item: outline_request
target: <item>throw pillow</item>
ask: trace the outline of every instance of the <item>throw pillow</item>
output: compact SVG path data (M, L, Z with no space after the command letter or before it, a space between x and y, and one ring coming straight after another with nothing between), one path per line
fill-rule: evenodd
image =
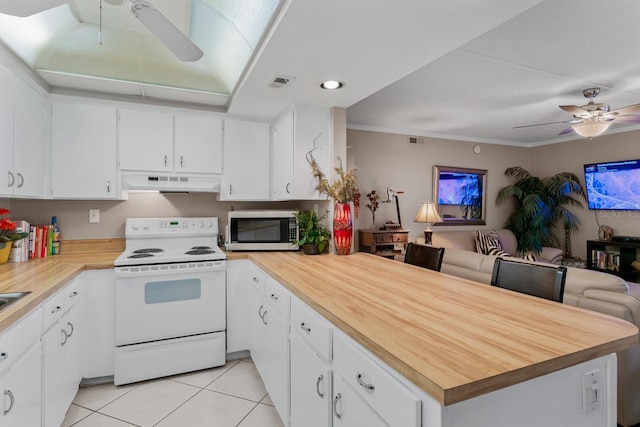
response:
M506 252L499 248L494 248L490 249L487 255L496 255L494 256L499 257L512 256L507 252Z
M490 250L495 249L502 250L497 234L492 233L488 234L484 234L480 231L476 231L476 251L481 254L488 255Z
M524 255L520 258L530 261L537 261L535 255L531 254L525 254L527 255Z

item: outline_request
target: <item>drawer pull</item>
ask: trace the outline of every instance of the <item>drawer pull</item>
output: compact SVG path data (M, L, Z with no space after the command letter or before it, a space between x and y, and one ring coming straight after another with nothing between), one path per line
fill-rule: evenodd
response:
M275 294L274 293L269 296L273 299L273 300L278 301L279 297Z
M316 391L318 395L320 398L324 398L324 394L320 392L320 384L323 380L323 375L321 375L317 378L316 387Z
M334 413L337 419L341 419L342 415L338 413L338 408L337 410L338 403L341 399L341 393L338 393L335 397L333 403L333 405Z
M266 310L265 310L262 316L262 320L265 326L266 324L267 326L267 322L266 317L268 311Z
M257 283L259 280L257 277L253 277L252 280Z
M310 333L311 332L311 328L307 327L304 322L300 324L300 328L307 333Z
M74 298L74 297L78 296L78 292L76 291L72 292L69 296L70 298Z
M67 322L68 327L69 325L70 331L69 333L68 331L68 336L69 338L73 335L74 331L74 327L72 323L71 322Z
M358 373L356 376L356 381L357 381L359 385L368 390L374 390L374 385L372 384L365 383L362 379L362 374Z
M264 305L261 305L259 308L258 313L260 318L263 318L264 314L263 312L262 314L263 307L264 309Z
M69 336L69 335L65 329L61 329L61 334L62 332L63 339L61 343L61 346L63 346L67 343Z
M60 311L62 308L61 306L57 306L51 310L51 314L54 314Z
M0 361L3 361L7 359L8 357L8 353L4 352L0 353Z
M9 397L10 401L9 408L4 411L4 415L7 415L12 409L14 405L15 401L15 399L13 393L12 394L11 390L5 390L4 393L5 396Z

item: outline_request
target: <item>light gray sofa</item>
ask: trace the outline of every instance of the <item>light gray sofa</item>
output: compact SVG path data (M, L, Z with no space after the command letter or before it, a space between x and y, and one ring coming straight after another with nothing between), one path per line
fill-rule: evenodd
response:
M563 303L607 314L626 320L640 327L640 285L626 282L618 276L590 270L571 267L567 267L567 273ZM432 238L433 246L446 247L440 272L487 284L491 282L492 271L496 256L485 255L475 252L475 231L434 232ZM629 427L640 423L640 344L628 350L618 353L618 423L624 427ZM508 230L497 230L504 251L514 254L517 243L512 233ZM541 261L559 263L563 252L554 248L545 248L537 259ZM425 240L418 238L418 244Z

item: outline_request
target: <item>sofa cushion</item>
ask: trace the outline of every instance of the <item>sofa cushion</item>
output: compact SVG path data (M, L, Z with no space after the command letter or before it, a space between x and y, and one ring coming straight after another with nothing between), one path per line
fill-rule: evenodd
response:
M474 252L476 251L475 242L475 232L471 230L466 230L464 231L446 231L442 232L438 231L434 232L432 236L432 245L440 247L461 249ZM423 237L418 237L417 242L424 242Z

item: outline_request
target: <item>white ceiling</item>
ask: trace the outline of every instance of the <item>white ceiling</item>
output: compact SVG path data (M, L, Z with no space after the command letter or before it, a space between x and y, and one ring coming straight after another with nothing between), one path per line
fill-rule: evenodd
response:
M75 78L42 70L41 74L54 92L74 91L99 92L166 102L181 102L211 109L222 109L232 114L271 120L292 104L347 108L348 127L353 128L526 146L577 138L575 134L562 137L556 135L569 126L562 124L517 129L513 126L569 120L573 117L557 107L566 104L585 105L582 90L589 87L602 87L597 101L610 104L612 109L640 102L640 4L633 0L460 0L441 2L418 0L302 0L282 0L278 14L231 96L148 85L141 91L135 84L91 77ZM320 90L319 82L330 77L346 83L342 90L332 92ZM278 89L267 86L275 75L294 78L285 87ZM638 126L613 123L608 133L633 129ZM76 11L88 21L95 21L95 8Z

